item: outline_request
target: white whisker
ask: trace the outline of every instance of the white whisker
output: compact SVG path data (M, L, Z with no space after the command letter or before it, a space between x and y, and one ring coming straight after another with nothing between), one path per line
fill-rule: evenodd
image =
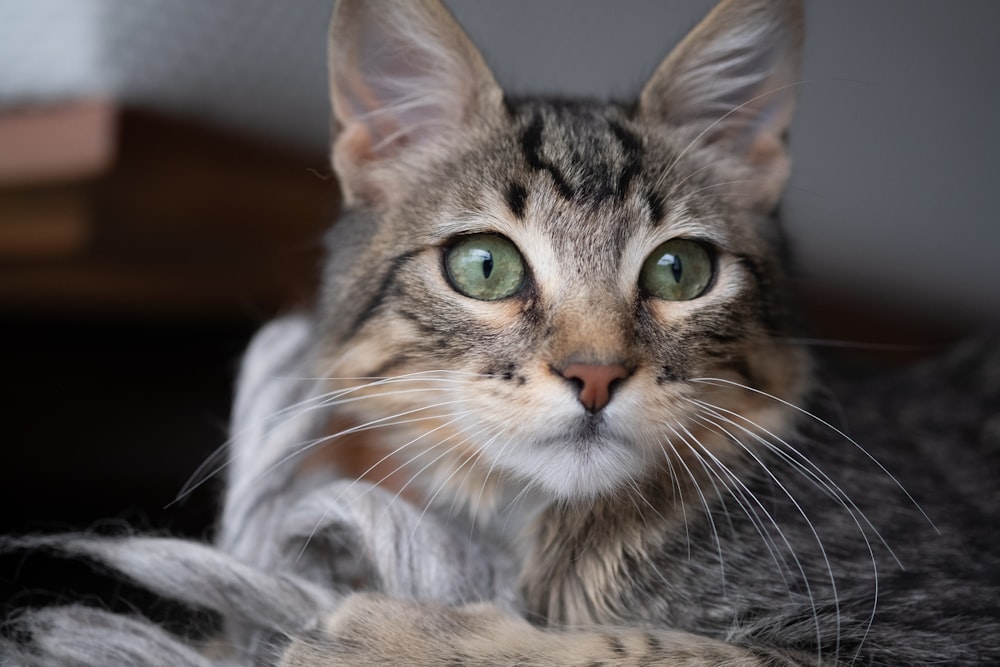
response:
M873 606L867 622L867 627L856 651L857 656L873 625L878 604L879 584L879 572L873 546L858 516L872 530L898 565L902 568L902 564L880 532L851 498L818 467L785 440L758 425L743 415L695 399L694 403L704 406L716 419L720 419L739 429L777 455L801 475L813 483L845 509L858 529L869 553L872 565L873 577ZM814 472L766 439L719 413L719 411L731 414L746 421L781 443L813 468ZM717 422L711 421L737 442L736 438Z
M339 504L348 493L369 474L385 462L390 460L422 439L458 421L474 411L467 411L453 416L451 420L415 437L409 441L391 451L373 464L362 473L356 476L346 488L342 490L338 497L334 500L334 504ZM400 464L373 483L371 487L378 487L397 473L411 464L422 455L428 453L456 435L456 432L444 440L431 445L408 460ZM304 541L297 558L301 558L319 528L328 516L325 511L317 520L313 528ZM389 504L397 500L404 489L400 489ZM364 496L368 492L367 488L360 496Z
M691 480L705 510L705 516L708 521L717 547L720 565L721 575L724 582L725 576L721 542L712 512L706 498L696 477L682 457L678 455L677 458L679 464L684 468ZM700 457L683 435L676 430L671 424L665 425L687 446L689 451L703 464ZM668 439L668 443L676 454L676 449Z
M476 411L472 410L454 414L453 418L415 437L384 455L354 479L348 487L341 493L336 502L340 502L343 498L352 488L380 466L392 459L421 440L451 425ZM379 486L408 465L415 459L411 459L410 461L399 465L387 473L380 479L374 482L374 486ZM454 434L430 447L432 449L458 434L471 427L466 427Z
M410 382L416 383L433 382L456 384L468 384L468 380L462 380L451 378L427 377L430 372L439 373L444 371L421 371L398 376L374 378L367 378L372 381L361 384L330 391L320 395L310 397L275 412L272 417L282 416L289 413L295 413L293 417L306 413L315 408L335 406L340 404L339 400L341 397L382 385ZM346 381L358 381L366 378L326 378L325 382ZM298 412L299 408L305 408ZM422 391L420 389L411 391ZM447 390L447 388L437 390Z
M734 486L726 485L733 498L745 513L762 539L777 567L779 575L785 584L787 590L791 588L785 575L785 567L778 558L778 548L772 537L768 533L766 526L757 513L757 509L745 503L755 504L768 520L781 537L791 556L796 563L803 578L805 578L805 571L794 552L793 547L776 521L757 497L746 485L741 478L706 447L699 442L699 446L713 461L718 468L716 474L725 474L732 482Z
M760 458L757 454L723 426L716 424L729 438L751 457L788 499L805 522L813 536L818 547L828 573L834 601L837 628L836 635L836 648L835 655L839 656L840 626L840 606L835 577L830 559L822 540L816 527L797 499ZM821 630L816 608L813 601L813 609L816 620L817 638L817 646L821 645ZM811 589L806 578L804 582L811 595Z
M844 490L838 485L818 466L786 440L741 414L697 399L688 399L701 407L717 418L739 429L772 452L807 479L811 481L829 497L837 502L853 517L859 516L877 537L901 569L906 568L877 528ZM750 429L725 416L725 414L745 421L782 445L788 452L776 446L775 442L762 437ZM865 531L855 517L859 529L865 536Z
M505 519L504 523L500 531L500 536L501 540L506 539L506 533L510 519L513 514L513 507L532 491L536 488L535 482L529 482L524 484L519 492L509 501L504 509Z
M465 437L426 463L418 470L411 474L409 478L397 491L392 501L394 502L399 499L402 494L415 480L419 478L429 469L440 460L468 442L470 438ZM410 466L423 455L429 453L429 450L425 452L420 452L414 457L400 466L400 469L405 468ZM453 434L436 444L434 448L441 446L448 441L472 427L472 425ZM474 434L482 433L482 428ZM428 502L422 504L427 508ZM385 512L388 508L383 511L383 517ZM450 479L451 475L447 478Z
M391 377L364 377L348 378L328 377L316 378L276 377L271 379L308 380L315 382L373 380L367 384L328 392L307 398L279 409L263 419L264 423L268 425L264 432L265 437L277 428L291 420L303 417L313 411L338 405L337 399L345 395L378 385L399 382L443 382L457 384L467 383L468 379L445 378L428 376L432 373L464 377L490 377L483 374L461 371L434 370L422 371ZM171 506L186 497L227 468L232 463L231 452L233 443L243 435L241 431L234 434L200 464L181 488L176 496L167 506ZM392 395L388 392L376 394L381 397ZM210 466L214 466L210 472L205 472ZM229 455L223 462L218 460ZM444 391L435 387L434 391Z
M670 456L667 452L661 440L658 444L664 456L672 484L672 502L676 503L679 496L686 540L688 551L688 557L689 561L691 557L691 547L690 534L686 510L686 503L683 494L681 482L675 470ZM676 449L668 440L672 451L674 452L674 456L678 456Z
M512 440L508 439L501 447L499 451L493 456L493 460L488 469L483 479L476 502L474 506L477 509L482 506L482 502L486 487L497 465L512 445ZM473 511L470 529L470 533L475 530L476 519L482 514L478 511ZM490 443L494 442L500 435L499 433L489 439Z
M733 530L733 522L723 495L713 477L713 471L700 452L708 451L691 431L687 427L682 424L677 424L686 437L686 441L691 448L703 470L706 472L706 476L720 501L721 506L731 531ZM730 489L723 483L727 491Z
M467 458L458 466L443 480L439 482L438 487L430 497L426 501L411 531L408 544L412 544L414 538L421 522L429 509L433 504L438 496L445 488L452 478L464 467L468 465L470 471L475 463L483 456L484 448L489 446L489 443L484 443L481 448L477 450L475 455ZM468 442L470 438L466 438L462 441L456 444L455 448ZM473 434L478 435L483 429ZM446 454L453 450L450 449Z
M170 508L182 501L225 469L231 462L230 454L231 440L227 440L224 444L218 447L201 462L191 474L171 501L165 505L165 509ZM211 468L211 472L206 472Z
M815 420L843 438L863 454L902 491L931 527L940 535L940 531L918 503L899 481L896 477L891 474L881 463L857 442L843 431L817 415L786 400L764 391L735 381L722 378L693 378L689 381L719 386L730 386L740 388L757 394L773 400L779 403Z
M243 483L249 484L256 483L285 464L311 450L343 436L372 430L396 427L402 425L434 420L475 412L475 410L469 410L464 413L455 413L435 414L407 419L398 418L441 407L468 402L468 399L456 399L454 400L415 408L391 415L384 416L359 425L355 426L296 445L292 450Z

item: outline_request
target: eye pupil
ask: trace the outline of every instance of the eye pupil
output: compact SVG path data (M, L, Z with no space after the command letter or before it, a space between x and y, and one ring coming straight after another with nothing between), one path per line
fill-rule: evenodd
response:
M682 275L682 265L681 258L677 255L666 253L660 259L657 263L660 266L669 267L676 283L680 283Z
M483 275L485 279L489 279L492 273L493 269L493 261L492 254L488 252L482 252L482 263Z

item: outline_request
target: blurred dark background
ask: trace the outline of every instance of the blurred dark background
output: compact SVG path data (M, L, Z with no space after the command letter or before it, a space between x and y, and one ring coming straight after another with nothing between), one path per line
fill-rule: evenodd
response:
M69 530L143 530L209 537L219 489L213 480L173 503L197 467L225 442L229 400L240 354L256 327L273 315L309 303L320 259L320 237L337 210L338 196L327 165L328 115L325 88L325 33L331 1L211 0L0 0L0 359L4 432L0 452L0 535ZM792 147L796 164L784 211L798 251L812 337L849 343L820 347L838 363L867 368L905 364L996 320L1000 305L1000 226L995 221L995 182L1000 170L1000 89L993 85L1000 67L1000 3L842 0L836 3L808 2L809 40ZM509 91L632 97L669 47L703 15L713 2L563 0L484 3L449 2ZM9 555L0 557L0 599L14 605L108 592L79 566Z
M322 154L183 118L98 100L0 113L0 148L6 123L16 123L19 143L37 142L52 153L51 170L74 147L72 142L92 140L95 133L110 144L100 165L49 177L41 167L29 178L0 185L0 355L4 433L0 461L0 535L83 530L103 532L147 531L209 538L220 488L217 476L180 499L178 493L203 462L226 442L230 397L241 354L255 328L275 314L308 305L316 280L322 234L337 210L337 192ZM0 556L0 599L11 608L90 596L131 606L149 597L90 572L88 567L38 554ZM81 124L84 136L67 136L58 125Z

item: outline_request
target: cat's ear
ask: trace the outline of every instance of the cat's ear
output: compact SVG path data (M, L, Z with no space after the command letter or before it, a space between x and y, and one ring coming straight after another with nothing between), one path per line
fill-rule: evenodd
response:
M777 203L788 176L789 166L786 138L794 107L804 33L804 14L801 0L723 0L661 63L641 93L638 110L644 119L690 129L697 137L694 143L715 144L753 166L755 176L746 191L757 206L768 207Z
M376 199L392 188L392 163L414 148L429 149L446 144L450 134L490 113L502 110L502 93L484 60L446 8L437 0L338 0L330 26L328 57L331 98L337 135L332 157L347 201Z

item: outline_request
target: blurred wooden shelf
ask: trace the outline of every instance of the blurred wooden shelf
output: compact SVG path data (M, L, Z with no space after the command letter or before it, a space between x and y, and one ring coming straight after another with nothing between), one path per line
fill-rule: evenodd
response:
M0 113L0 283L0 308L9 313L210 319L260 319L309 298L316 284L323 232L335 216L338 192L323 155L310 155L187 121L92 101L58 108Z

